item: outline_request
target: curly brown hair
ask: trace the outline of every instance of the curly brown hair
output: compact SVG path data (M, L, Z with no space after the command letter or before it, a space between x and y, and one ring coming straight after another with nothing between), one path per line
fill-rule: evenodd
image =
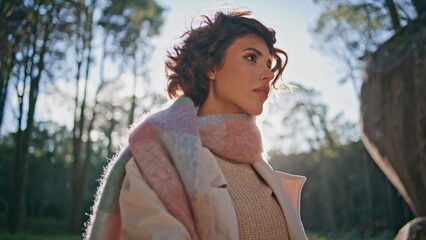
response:
M168 81L167 86L167 90L169 97L174 98L183 95L191 98L196 106L202 105L206 100L209 90L209 80L207 73L215 66L221 63L226 50L236 38L252 33L258 35L265 41L270 53L274 64L271 69L275 75L271 85L276 88L275 84L282 74L288 60L287 54L283 50L273 47L276 41L274 30L265 26L255 19L246 16L252 15L250 11L235 11L228 14L221 12L216 13L213 22L208 16L202 15L204 19L198 28L192 28L182 35L183 41L180 45L174 46L173 53L169 52L165 61L166 75ZM285 55L285 61L283 61L280 55Z

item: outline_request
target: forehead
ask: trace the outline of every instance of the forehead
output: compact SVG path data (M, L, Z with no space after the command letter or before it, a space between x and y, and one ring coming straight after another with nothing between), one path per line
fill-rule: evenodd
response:
M252 48L256 49L261 52L262 55L269 59L270 58L270 54L269 49L265 41L259 36L255 34L250 33L237 38L234 41L229 47L228 50L231 51L243 51Z

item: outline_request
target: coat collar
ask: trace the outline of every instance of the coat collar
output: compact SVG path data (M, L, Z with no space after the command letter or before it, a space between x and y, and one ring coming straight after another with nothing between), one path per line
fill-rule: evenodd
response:
M288 227L290 238L294 240L307 239L301 219L300 214L300 203L301 189L306 179L305 177L279 172L273 171L269 164L264 161L260 155L252 165L272 189L285 215Z
M265 162L260 154L259 154L252 165L254 168L271 188L275 195L285 215L291 240L305 240L307 239L301 219L300 214L300 202L301 190L306 178L302 176L293 175L286 173L274 171L267 162ZM204 149L205 159L207 160L209 169L209 177L210 181L214 187L227 186L227 180L220 169L214 156L208 149ZM228 236L238 236L238 229L234 228L227 228ZM237 221L235 213L231 215L235 222Z

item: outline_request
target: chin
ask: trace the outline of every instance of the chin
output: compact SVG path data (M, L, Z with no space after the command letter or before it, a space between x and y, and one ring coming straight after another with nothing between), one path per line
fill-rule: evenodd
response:
M256 116L260 115L263 111L263 106L259 107L250 109L247 109L247 111L245 111L246 114Z

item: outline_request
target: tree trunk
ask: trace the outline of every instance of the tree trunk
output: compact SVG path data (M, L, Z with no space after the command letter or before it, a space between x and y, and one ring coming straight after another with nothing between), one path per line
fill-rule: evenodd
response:
M393 27L395 31L399 30L401 28L400 21L397 10L395 4L393 0L386 0L385 4L387 8L388 8L392 23Z
M38 41L37 34L38 27L34 27L34 36L33 53L31 59L30 82L30 86L28 98L28 109L26 123L26 127L21 138L18 143L17 148L17 152L15 162L15 171L14 180L12 186L11 210L10 210L8 219L10 220L9 225L9 230L15 232L20 226L22 215L22 209L25 209L24 204L26 183L27 179L27 169L31 136L33 130L34 118L39 89L39 85L41 78L41 76L45 68L44 63L44 57L47 51L47 45L49 40L49 36L52 29L51 12L47 13L50 18L45 26L41 49L38 52L36 47L35 42ZM37 65L34 61L34 57L37 51L39 55ZM34 77L34 66L37 66L37 73Z
M73 205L76 203L76 195L78 191L76 188L77 187L79 178L78 173L79 172L78 167L80 166L81 156L81 138L78 133L78 109L79 83L81 64L81 62L77 62L76 91L75 105L74 116L73 139L73 166L72 170L71 189L71 208L72 210L70 214L70 223L69 232L73 233L77 231L78 227L79 226L75 226L76 219L79 219L79 214L73 210L77 208Z
M113 148L112 137L112 133L113 133L115 128L117 124L118 123L114 120L116 119L111 119L109 127L107 130L106 136L108 140L107 151L107 158L112 158L115 152Z
M322 111L318 112L316 110L307 108L306 111L307 117L310 124L316 133L315 140L318 145L318 152L314 155L318 158L317 161L320 162L320 169L319 169L322 182L324 200L323 205L325 210L324 213L324 220L328 226L332 236L333 236L337 233L336 216L335 214L331 196L332 196L330 188L330 176L328 172L328 166L327 160L324 155L324 147L333 147L335 143L331 136L326 124L326 118L327 110ZM324 132L325 136L323 141L321 136L320 132ZM319 119L319 122L317 124L314 118L316 115ZM315 149L315 146L311 145L311 149Z
M132 88L131 104L129 112L128 122L128 126L129 125L133 124L134 120L134 116L136 107L136 92L137 78L136 71L134 71L133 90ZM136 62L136 60L134 61ZM136 63L134 64L136 65Z
M70 224L69 229L70 233L80 234L81 230L81 219L83 212L83 205L86 187L84 183L85 183L87 173L88 163L86 163L87 159L82 158L81 151L82 153L83 135L87 134L90 139L90 132L86 131L85 124L86 119L85 114L88 85L91 62L91 49L92 51L91 43L93 35L92 29L93 19L93 13L96 1L92 0L90 6L85 8L86 21L83 28L86 34L82 35L83 46L82 53L87 52L85 58L85 83L82 102L80 106L80 110L79 121L75 115L74 138L74 159L72 173L72 202L70 218ZM90 143L85 146L90 146ZM78 77L79 73L77 73Z
M27 69L31 58L29 56L29 51L27 51L24 65L24 75L22 79L22 91L19 90L19 85L20 84L16 83L16 94L17 92L19 114L17 120L17 130L15 140L14 166L13 170L12 187L10 193L10 209L7 217L8 221L8 230L13 233L17 231L21 224L22 215L24 207L22 194L25 191L20 189L23 188L23 176L26 171L26 167L22 162L22 155L23 151L22 146L22 135L23 133L22 128L22 124L24 113L24 108L25 90L27 85L26 81L28 77L28 71ZM20 79L20 75L18 75L16 79Z
M79 126L80 126L79 122L81 121L83 116L78 116L79 102L79 85L81 73L81 69L83 61L83 59L80 59L81 53L84 49L80 49L80 47L76 46L77 65L76 82L76 90L75 103L74 116L73 139L73 165L72 169L71 190L71 209L70 218L69 233L78 233L80 228L80 211L78 211L78 201L81 197L77 195L81 192L78 188L82 186L79 184L80 174L81 157L82 135ZM84 41L84 40L77 38L77 41Z
M0 127L0 136L1 134L2 125L4 118L4 108L6 104L9 85L11 73L15 63L15 53L13 53L11 57L11 60L9 64L7 64L6 68L6 72L5 76L0 79Z
M398 230L396 226L395 219L397 219L398 218L396 214L395 213L395 204L393 199L393 195L391 183L386 179L384 179L385 189L386 189L387 203L387 218L388 216L389 225L392 230L394 234L397 233Z
M323 181L323 190L325 198L323 203L324 205L325 213L324 211L324 216L327 224L331 232L331 235L334 236L337 232L337 230L336 219L331 196L332 196L332 194L330 188L330 176L328 173L327 168L327 164L323 161L325 160L323 150L320 149L319 151L320 171L321 177Z
M23 101L22 97L18 96L19 102L19 107L18 126L15 141L16 147L15 151L13 175L12 184L9 203L10 203L10 209L8 212L8 230L13 233L17 231L21 224L23 204L21 201L23 197L21 196L24 191L23 188L23 184L24 174L26 166L21 162L22 156L22 121L24 113L23 106Z
M367 231L368 237L372 235L374 230L374 226L373 201L371 186L370 170L369 165L367 153L363 149L362 153L363 169L363 174L365 189L367 207L366 211L367 225Z

